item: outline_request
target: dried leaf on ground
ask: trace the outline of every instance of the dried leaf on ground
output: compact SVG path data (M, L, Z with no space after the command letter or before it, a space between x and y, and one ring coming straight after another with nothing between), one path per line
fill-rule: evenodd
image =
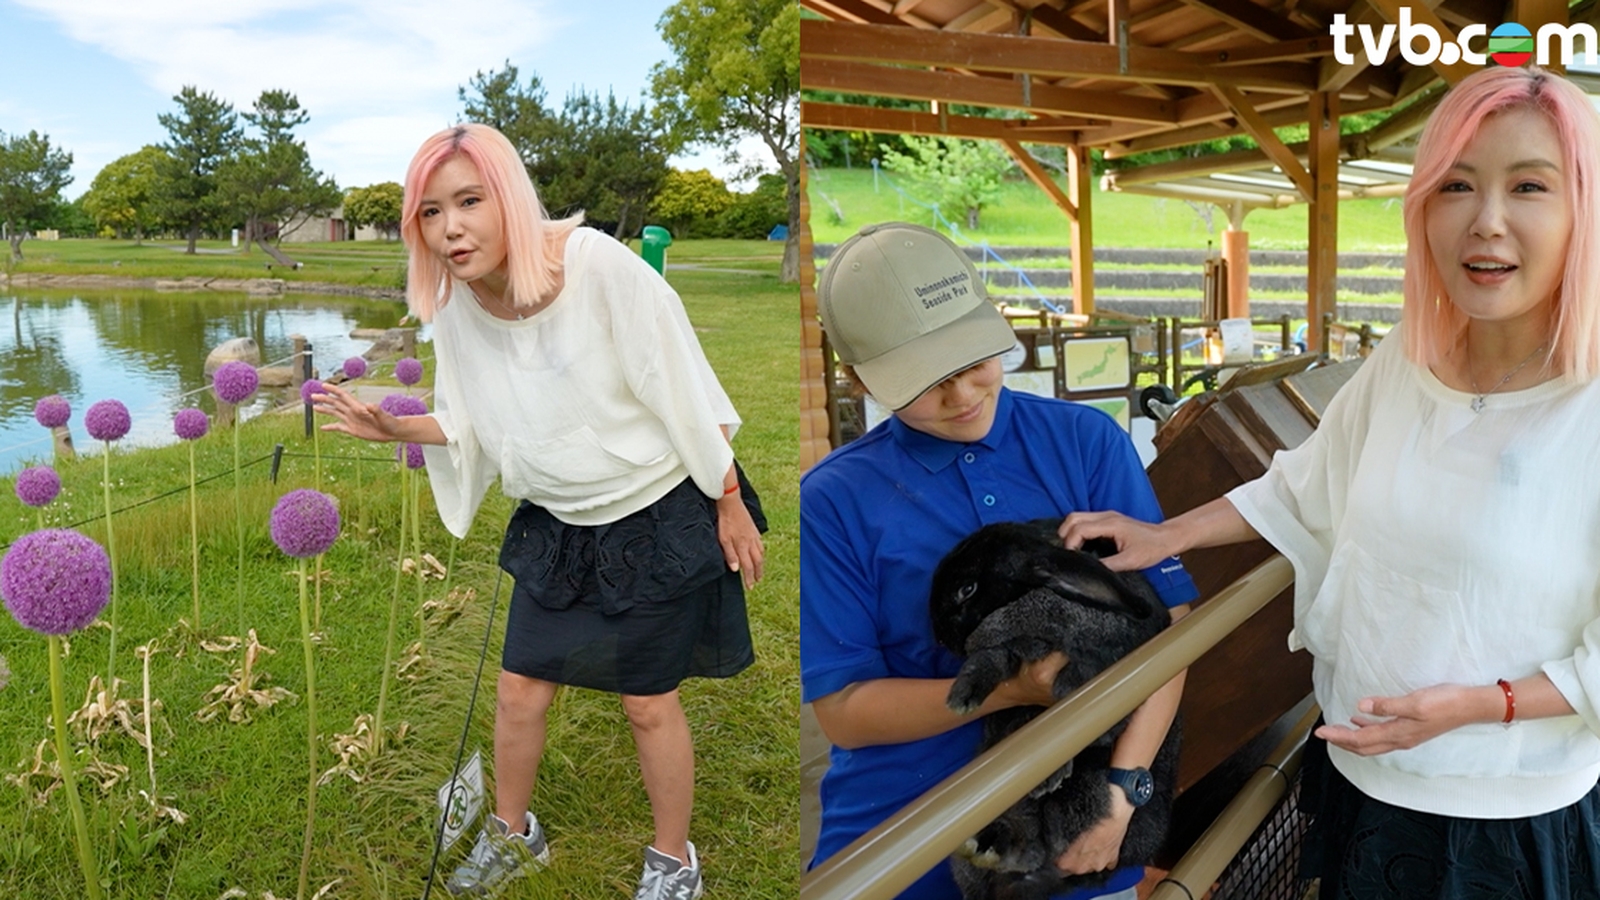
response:
M367 768L377 755L376 738L373 715L362 713L354 721L351 734L336 734L329 744L330 748L339 758L339 762L323 773L317 782L324 785L343 775L360 784L367 777ZM403 742L409 730L409 723L399 722L387 740L389 746L395 746Z
M209 701L194 715L199 721L209 722L226 710L228 721L238 724L248 723L256 712L288 699L295 699L296 695L282 687L259 687L271 677L257 668L260 656L277 652L259 643L255 629L250 629L242 656L242 665L229 673L232 680L214 686L207 694Z
M97 746L106 734L120 732L130 737L144 749L151 749L145 734L142 705L118 696L126 683L117 678L108 690L98 674L90 679L84 703L68 717L67 723L82 741ZM152 713L161 708L161 701L156 699L151 702Z
M6 781L20 788L40 805L46 804L50 796L61 784L59 764L55 758L45 759L46 750L52 741L47 738L40 741L34 752L31 765L26 770L5 777ZM97 786L102 793L108 793L119 783L127 778L129 773L128 767L104 762L95 757L91 752L76 762L79 776ZM43 784L37 788L34 784L35 780L42 780ZM21 765L29 766L25 760Z

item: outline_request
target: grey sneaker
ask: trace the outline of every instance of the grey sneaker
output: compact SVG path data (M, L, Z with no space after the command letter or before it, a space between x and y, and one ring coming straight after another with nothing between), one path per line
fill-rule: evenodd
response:
M652 846L645 849L645 864L635 895L635 900L698 900L704 891L700 868L693 843L688 843L689 860L686 864L674 857L661 853Z
M525 814L526 834L510 835L508 823L491 814L467 859L452 873L445 885L450 894L486 897L496 894L508 883L530 870L548 864L549 850L542 828L530 811Z

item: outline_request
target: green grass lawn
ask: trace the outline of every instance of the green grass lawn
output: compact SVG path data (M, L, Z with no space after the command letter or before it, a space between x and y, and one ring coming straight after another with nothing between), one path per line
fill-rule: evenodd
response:
M208 691L239 664L239 652L209 653L174 625L191 610L186 496L182 492L116 515L120 572L118 673L136 704L141 690L136 647L155 644L151 665L158 793L190 817L185 825L153 821L138 791L151 789L143 750L125 734L104 737L95 755L127 773L106 791L80 783L93 808L91 828L108 897L213 899L237 887L252 897L294 895L304 820L306 710L303 703L281 703L245 725L195 720ZM733 443L768 512L767 577L748 597L758 662L733 680L686 682L682 695L696 737L698 788L692 831L713 897L788 900L797 891L798 826L797 387L796 293L776 280L779 247L755 242L708 242L673 246L672 261L731 260L759 275L670 270L708 355L745 422ZM424 659L391 692L387 721L409 723L407 737L363 772L362 782L340 776L320 790L311 890L337 881L328 898L420 897L431 854L435 793L449 776L491 604L500 586L487 668L467 746L491 757L494 684L509 586L497 580L496 553L510 501L493 492L459 551L452 584L475 593L458 615L418 625L415 583L403 586L401 642L423 635ZM533 804L552 842L553 866L504 893L509 898L629 897L652 826L626 719L615 696L569 688L552 711L548 748ZM322 768L337 762L326 743L376 706L388 606L394 583L400 492L389 449L324 434L326 489L340 497L347 523L328 557L323 593L323 639L316 649ZM251 627L274 653L258 663L273 685L304 692L293 561L279 553L266 534L267 514L278 495L312 481L310 447L295 416L266 416L243 426L244 458L255 460L282 442L291 453L275 486L262 463L246 470L243 622L236 587L232 476L202 486L203 632L214 637ZM31 797L46 781L33 778L30 791L0 780L0 897L83 897L64 795L58 790L41 806ZM0 650L11 674L0 694L0 776L31 768L35 746L49 735L45 641L0 616ZM187 485L187 446L112 454L113 504L130 505ZM77 523L91 536L102 537L99 456L62 466L65 492L48 511L52 524ZM146 244L65 241L24 245L34 261L52 251L88 267L98 255L127 251L124 264L171 276L155 259L210 265ZM89 676L107 667L108 632L93 627L72 638L66 667L70 708L80 704ZM0 545L34 527L34 514L12 498L8 479L0 492ZM224 432L198 442L201 475L231 471L231 438ZM452 546L423 490L422 549L445 561ZM469 838L441 860L441 877L459 862ZM372 457L357 493L352 457ZM425 599L442 599L443 583L430 581Z
M896 219L933 226L933 215L920 204L912 183L891 174L879 174L876 186L872 169L825 169L808 172L812 234L817 243L839 243L864 225ZM1211 213L1211 230L1196 207L1182 201L1131 194L1101 192L1096 188L1091 201L1095 247L1205 249L1209 243L1220 245L1219 233L1227 227L1227 216L1214 206L1199 204L1198 208ZM1000 200L982 212L980 229L964 233L966 240L1000 246L1067 246L1070 242L1069 221L1041 190L1020 176L1007 184ZM1339 251L1344 252L1403 252L1405 244L1399 200L1367 199L1339 203ZM1307 245L1307 206L1300 204L1283 209L1250 212L1243 223L1254 249L1304 250ZM946 217L959 222L963 217L946 213ZM912 196L911 200L895 190L893 185Z
M399 241L356 241L283 244L280 249L303 266L299 270L283 267L258 248L233 248L228 241L198 241L196 255L184 254L185 244L182 240L154 239L143 241L100 239L67 239L56 241L27 240L23 245L24 259L10 270L17 273L117 275L132 278L173 279L195 277L235 279L278 278L293 282L321 282L376 288L400 289L404 285L405 248ZM775 273L783 248L782 242L726 240L675 240L668 250L668 264L689 263L703 266L749 268L769 261Z

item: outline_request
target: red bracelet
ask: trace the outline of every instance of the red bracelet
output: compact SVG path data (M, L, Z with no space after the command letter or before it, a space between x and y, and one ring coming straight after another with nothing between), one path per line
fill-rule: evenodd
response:
M725 489L722 496L727 496L739 491L739 486L736 482L735 484Z
M1498 679L1496 683L1502 690L1505 696L1506 707L1505 714L1502 724L1509 724L1513 721L1516 705L1512 685L1504 679Z

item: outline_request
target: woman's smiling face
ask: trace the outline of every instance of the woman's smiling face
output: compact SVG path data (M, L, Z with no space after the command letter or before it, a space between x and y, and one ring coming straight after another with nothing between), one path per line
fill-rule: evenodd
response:
M1428 198L1424 216L1428 245L1449 300L1470 318L1507 324L1531 315L1548 316L1562 279L1573 218L1561 143L1554 125L1546 114L1531 108L1515 108L1486 117L1434 195Z

